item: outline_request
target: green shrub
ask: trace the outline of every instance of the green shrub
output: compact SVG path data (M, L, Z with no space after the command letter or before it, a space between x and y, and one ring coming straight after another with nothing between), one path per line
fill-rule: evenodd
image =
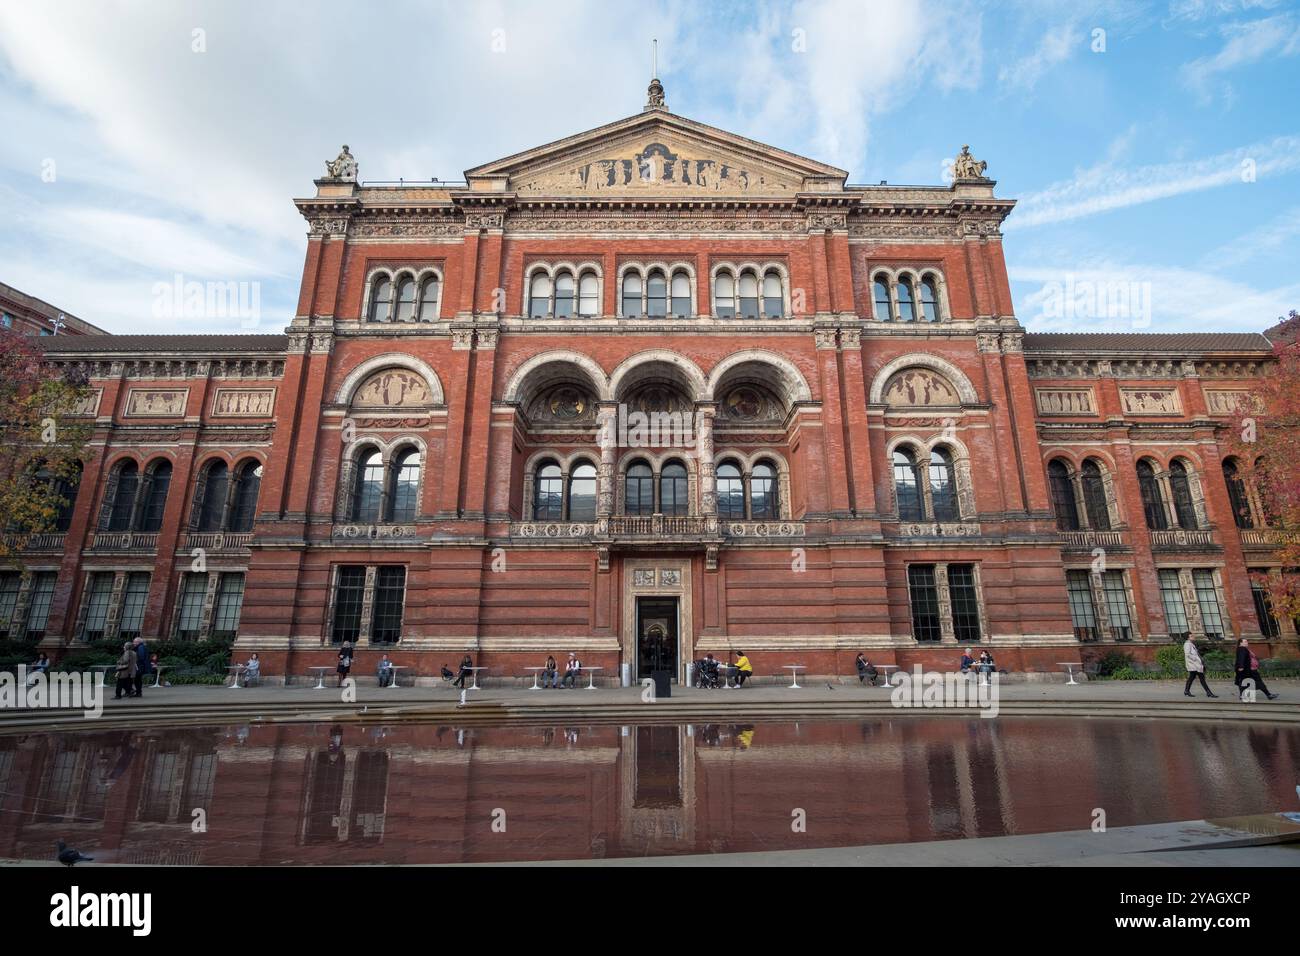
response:
M1100 658L1097 667L1097 677L1111 677L1115 672L1121 669L1133 669L1134 661L1133 655L1117 651L1110 651Z
M1156 680L1163 679L1166 675L1160 672L1140 670L1130 666L1116 668L1108 677L1112 680L1130 681L1135 680Z
M164 673L163 678L164 684L179 685L222 685L227 679L226 675L209 673L205 671L187 671L189 672Z
M1182 644L1176 644L1160 648L1155 655L1155 659L1161 671L1167 676L1176 676L1182 674L1185 670L1185 662Z

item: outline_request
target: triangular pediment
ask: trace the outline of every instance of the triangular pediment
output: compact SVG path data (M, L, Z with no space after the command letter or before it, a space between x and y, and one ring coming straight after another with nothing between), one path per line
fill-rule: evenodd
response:
M762 198L791 198L802 192L834 192L842 189L847 175L845 171L657 109L652 110L466 171L466 179L473 192L512 192L522 199L548 197L707 199L717 197Z

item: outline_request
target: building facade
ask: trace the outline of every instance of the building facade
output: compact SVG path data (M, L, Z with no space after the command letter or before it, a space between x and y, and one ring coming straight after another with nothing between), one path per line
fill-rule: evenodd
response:
M604 684L666 667L683 679L691 659L746 651L762 675L801 663L813 674L851 673L858 650L883 663L954 667L961 645L988 645L1008 670L1046 670L1118 647L1144 658L1178 635L1294 642L1295 626L1274 620L1247 570L1276 568L1273 533L1227 452L1230 415L1271 361L1270 341L1258 334L1028 334L1014 316L999 227L1013 207L966 149L945 186L850 186L844 171L671 114L656 80L643 113L467 171L465 183L363 185L347 146L299 206L309 230L298 310L283 335L86 336L46 342L50 362L83 365L94 387L95 434L64 530L29 541L21 568L2 579L11 636L36 635L59 651L91 638L139 633L151 640L234 636L238 653L258 651L266 674L300 676L355 641L365 674L381 650L425 679L469 653L498 678L575 651Z

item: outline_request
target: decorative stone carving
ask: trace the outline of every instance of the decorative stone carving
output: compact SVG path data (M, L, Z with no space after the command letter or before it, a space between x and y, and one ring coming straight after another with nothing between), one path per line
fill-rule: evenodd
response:
M140 389L132 388L129 393L125 409L125 417L177 417L185 413L188 396L188 389L165 390L161 389Z
M766 421L781 421L784 417L784 409L780 402L767 390L755 385L743 384L729 390L724 396L721 407L726 422L744 423Z
M214 397L211 413L213 417L263 417L272 414L276 392L275 388L261 389L240 389L218 388Z
M574 385L564 384L555 387L539 395L528 407L526 414L530 422L535 424L546 423L569 424L595 421L595 406L591 395L583 389Z
M512 532L515 536L527 538L581 538L590 536L594 526L586 523L545 523L530 522L517 524L512 527Z
M354 394L351 403L352 408L390 408L425 407L431 404L431 396L427 383L418 374L405 369L396 368L378 371L366 379Z
M1066 389L1040 388L1035 390L1037 409L1041 415L1095 415L1096 409L1092 389Z
M982 220L962 220L961 229L964 236L981 238L1001 236L999 220L980 219Z
M890 219L873 220L855 218L849 225L849 238L882 239L958 239L962 234L961 225L955 221L913 221Z
M325 179L344 182L356 182L358 173L358 163L350 152L346 143L342 148L340 153L335 160L326 162L327 173Z
M977 537L980 533L980 526L976 523L907 523L900 525L900 534L909 537Z
M968 145L963 145L961 152L955 159L953 165L953 175L955 181L982 181L988 178L984 175L988 162L976 160L971 153Z
M661 586L670 587L679 587L681 584L681 573L680 569L661 569L659 572L659 581Z
M511 231L602 233L620 232L685 234L718 233L800 234L806 231L806 219L763 215L706 218L656 210L636 219L615 215L593 214L588 217L573 217L559 218L543 215L512 214Z
M349 232L352 238L406 238L415 239L461 237L464 231L465 224L458 220L437 221L382 218L372 218L367 217L352 222Z
M886 384L882 394L886 405L902 406L959 405L961 401L957 391L941 374L928 369L914 367L901 370L893 375Z
M1131 415L1171 415L1182 414L1177 389L1133 389L1121 388L1120 392L1121 402L1124 412Z
M79 417L92 417L97 414L104 389L96 387L88 389L85 395L74 405L68 414Z
M348 228L348 219L335 217L314 217L309 219L309 234L313 236L345 236Z
M489 351L495 349L497 345L499 334L497 329L481 329L476 332L475 346L477 350L484 351Z
M1000 353L1000 348L999 335L996 333L979 333L977 336L977 348L980 353Z
M801 522L731 522L726 525L728 535L739 538L801 537L805 535L805 525Z
M815 339L815 347L820 350L837 348L837 334L835 329L817 329L814 331Z
M861 348L861 333L860 329L854 328L839 329L840 347L844 350L849 350Z
M334 525L333 532L333 537L343 539L402 540L412 540L416 538L418 533L416 527L411 525L378 525L356 524Z
M808 215L807 227L809 231L847 229L847 213L812 213Z
M469 350L473 348L474 331L471 329L453 329L451 333L452 337L452 346L453 350Z
M655 585L656 581L656 572L654 568L644 569L638 568L632 570L633 586L644 587L651 587Z
M1205 388L1204 395L1208 412L1213 415L1231 416L1239 409L1249 410L1257 405L1250 391L1243 389L1215 389Z
M491 213L468 213L465 217L465 226L469 229L499 229L504 227L505 215L502 211Z

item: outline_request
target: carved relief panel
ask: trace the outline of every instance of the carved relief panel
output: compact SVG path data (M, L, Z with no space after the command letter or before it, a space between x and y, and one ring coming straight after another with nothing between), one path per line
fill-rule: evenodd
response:
M188 397L188 389L142 389L132 388L129 393L124 412L126 417L174 417L184 415Z
M924 368L906 368L893 375L886 384L883 393L884 403L893 406L947 406L960 404L960 398L955 388L940 373Z

